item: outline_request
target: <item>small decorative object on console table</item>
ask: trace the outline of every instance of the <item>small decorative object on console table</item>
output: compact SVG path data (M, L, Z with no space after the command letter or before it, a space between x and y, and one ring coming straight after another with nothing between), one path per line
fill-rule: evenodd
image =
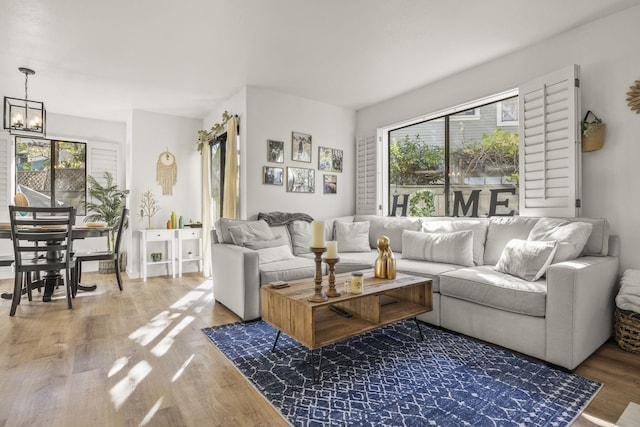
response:
M142 221L146 216L147 220L147 229L151 229L151 220L152 216L158 212L160 208L157 203L151 191L147 189L147 191L143 193L141 202L139 206L140 210L139 216Z

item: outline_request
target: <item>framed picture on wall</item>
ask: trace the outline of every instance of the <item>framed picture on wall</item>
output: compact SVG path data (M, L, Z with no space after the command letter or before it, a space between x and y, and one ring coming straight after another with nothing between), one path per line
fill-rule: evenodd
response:
M267 140L267 162L284 163L284 141Z
M337 175L333 174L324 174L323 177L323 190L324 194L336 194L337 192Z
M335 149L324 147L319 147L318 165L318 169L322 171L335 172L342 172L343 156L343 150Z
M283 185L284 180L283 177L284 173L284 169L279 167L263 166L263 184L276 185Z
M311 135L298 132L292 132L292 160L297 161L310 163L312 154L312 137Z
M315 170L305 168L287 167L287 192L304 193L315 193Z

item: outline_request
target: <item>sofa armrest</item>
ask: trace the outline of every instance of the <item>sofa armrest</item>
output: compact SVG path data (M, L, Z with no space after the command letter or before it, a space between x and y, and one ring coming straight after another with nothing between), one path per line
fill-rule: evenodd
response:
M617 257L595 257L590 256L551 265L547 271L546 330L546 361L572 370L605 342L611 335L612 327L613 307L619 262Z
M259 257L256 251L243 247L230 244L211 244L213 291L214 299L227 307L244 321L256 319L261 316L260 303Z

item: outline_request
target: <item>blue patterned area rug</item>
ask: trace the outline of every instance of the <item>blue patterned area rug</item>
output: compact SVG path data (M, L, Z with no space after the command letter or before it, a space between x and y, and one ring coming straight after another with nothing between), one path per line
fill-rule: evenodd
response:
M420 341L415 322L405 321L323 348L321 380L314 384L308 349L284 334L280 336L275 353L271 351L277 331L262 321L239 323L203 329L206 335L240 371L281 413L293 426L569 426L601 388L599 383L552 368L546 365L473 340L422 324L424 341ZM317 362L317 349L313 356Z

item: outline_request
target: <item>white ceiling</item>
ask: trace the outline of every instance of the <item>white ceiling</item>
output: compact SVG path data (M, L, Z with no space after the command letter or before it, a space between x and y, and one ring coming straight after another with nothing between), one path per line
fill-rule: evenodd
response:
M0 85L5 95L22 98L24 94L24 76L16 69L23 65L37 71L29 80L29 98L44 101L49 112L120 120L132 108L202 119L213 107L246 85L253 85L352 109L362 108L527 46L574 27L636 5L640 0L480 0L181 0L0 0Z

